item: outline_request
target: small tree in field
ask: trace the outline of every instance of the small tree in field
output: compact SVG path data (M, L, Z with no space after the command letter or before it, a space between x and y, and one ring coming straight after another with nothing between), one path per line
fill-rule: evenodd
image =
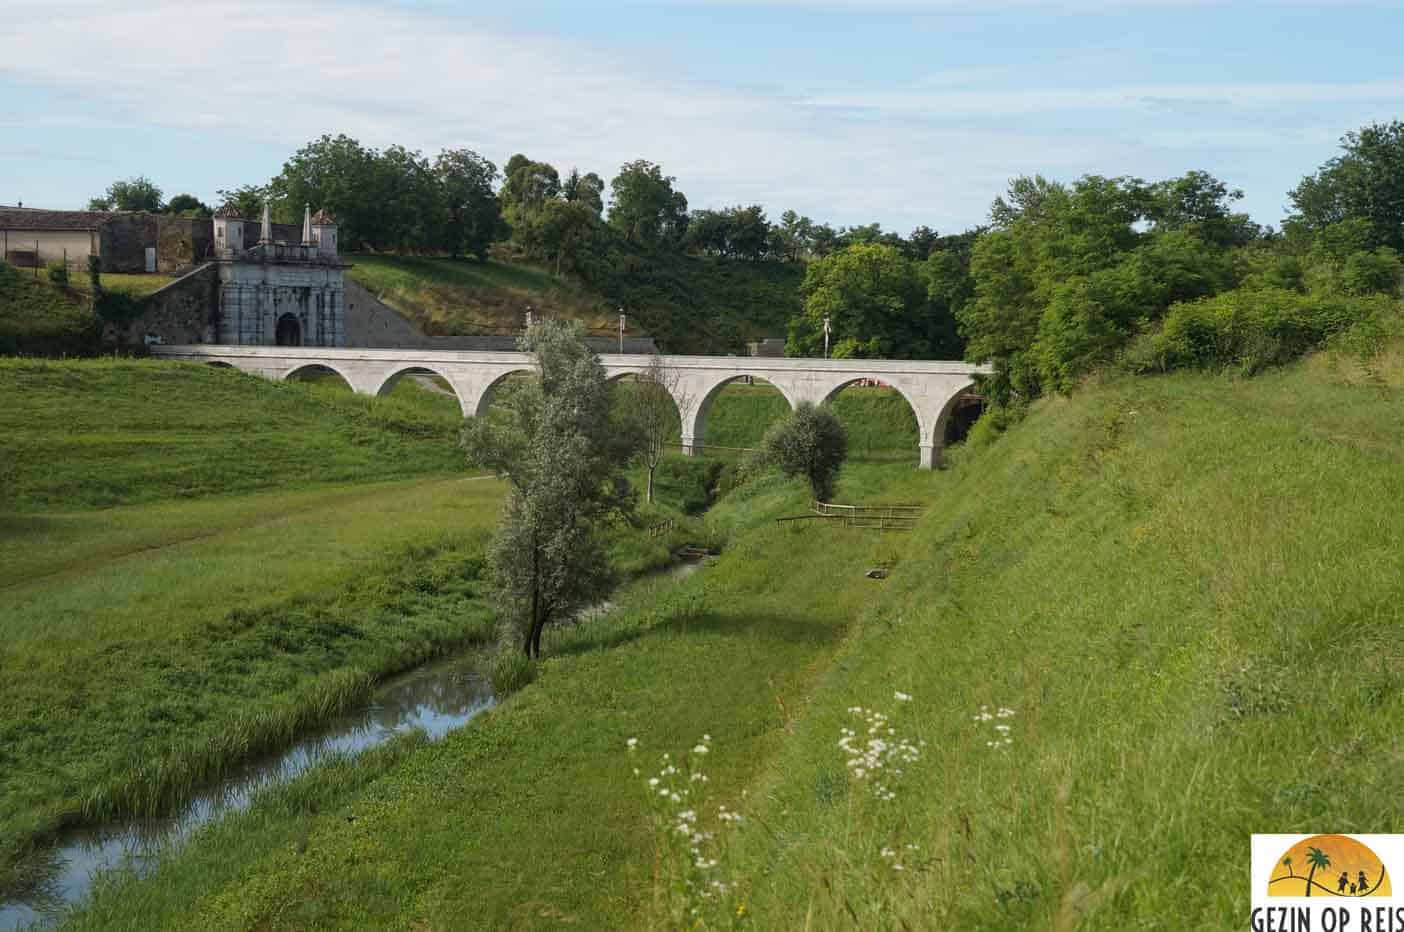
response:
M803 476L807 480L816 499L826 501L832 496L840 470L847 454L847 436L843 425L829 408L803 402L787 417L770 428L763 441L762 454L766 462L777 465L786 476Z
M646 370L638 374L632 385L622 386L622 416L628 428L636 433L639 447L638 457L647 470L646 501L653 504L656 471L666 449L667 442L679 424L679 411L690 408L690 396L681 389L681 373L668 365L662 354L654 353Z
M598 358L585 346L578 326L546 320L533 325L522 340L522 349L535 354L539 368L535 377L507 385L492 413L466 422L462 442L470 461L503 475L512 483L490 552L494 584L511 632L528 657L540 656L542 631L550 623L567 619L606 596L613 582L609 559L596 533L596 525L613 514L627 514L631 506L629 491L618 470L634 451L612 424L609 386Z

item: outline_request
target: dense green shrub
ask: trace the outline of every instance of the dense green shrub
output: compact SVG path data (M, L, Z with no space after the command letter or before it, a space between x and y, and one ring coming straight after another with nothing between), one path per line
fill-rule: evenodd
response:
M804 402L789 416L776 424L767 432L762 446L765 462L778 467L787 477L803 476L807 481L816 500L827 501L833 494L842 465L847 456L847 435L842 424L831 409Z
M1385 295L1358 296L1303 294L1283 289L1265 288L1252 290L1240 289L1209 298L1176 304L1169 309L1160 332L1144 336L1125 354L1125 367L1136 372L1162 372L1180 368L1219 368L1235 366L1250 374L1294 359L1365 319L1391 311L1395 300Z
M656 478L656 492L660 500L676 507L690 515L700 514L711 505L723 466L720 460L704 457L668 456L660 462Z
M47 275L50 281L57 285L65 287L69 284L69 273L66 263L61 260L54 260L47 264Z
M1022 412L1015 407L1002 405L989 405L983 412L970 429L964 442L966 448L972 450L979 449L990 445L1013 424L1018 420Z

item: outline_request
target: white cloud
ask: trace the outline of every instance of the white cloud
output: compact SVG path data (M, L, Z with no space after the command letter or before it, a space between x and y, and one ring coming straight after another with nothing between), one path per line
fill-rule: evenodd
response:
M1176 83L1094 87L1047 87L989 90L924 91L917 93L862 93L816 96L805 100L810 106L870 110L909 115L956 116L1004 116L1061 111L1161 110L1190 105L1210 105L1230 110L1256 110L1267 107L1349 102L1404 101L1404 79L1348 82L1250 82L1230 84Z
M398 143L432 152L451 145L472 147L500 164L514 151L610 176L623 160L641 157L661 162L696 206L759 201L775 213L790 206L818 218L850 223L879 218L898 228L924 222L948 230L981 221L990 200L1014 174L1037 172L1059 176L1136 171L1144 161L1146 140L1109 130L1055 131L1032 128L1017 117L1054 110L1145 108L1165 100L1247 107L1288 101L1369 100L1400 93L1401 84L1204 86L1172 85L1127 88L977 91L960 89L980 74L936 75L913 94L866 93L804 98L687 80L661 64L632 60L628 51L509 31L467 18L321 0L203 4L159 0L127 8L93 0L74 0L57 15L33 3L0 0L0 20L8 23L0 76L79 91L133 122L238 136L294 147L324 132L344 132L374 146ZM219 186L262 178L224 179Z

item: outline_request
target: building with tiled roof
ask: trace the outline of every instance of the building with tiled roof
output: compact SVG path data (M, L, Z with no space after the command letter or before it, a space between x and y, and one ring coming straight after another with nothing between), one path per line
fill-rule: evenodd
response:
M57 260L86 265L88 255L100 253L100 229L110 215L106 212L84 211L58 211L29 208L0 206L0 255L12 265L30 267Z

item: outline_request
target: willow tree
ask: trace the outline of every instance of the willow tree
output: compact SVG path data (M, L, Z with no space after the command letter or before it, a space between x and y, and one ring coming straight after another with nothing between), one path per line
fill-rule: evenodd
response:
M548 321L533 324L521 341L522 349L535 355L538 369L531 377L508 383L488 415L466 421L462 441L470 461L504 476L511 485L490 552L494 585L509 631L528 657L540 656L542 632L548 624L573 618L580 610L603 599L614 582L609 560L597 531L601 523L631 510L633 497L619 470L632 454L630 432L618 430L612 419L611 393L598 357L585 345L579 325Z

